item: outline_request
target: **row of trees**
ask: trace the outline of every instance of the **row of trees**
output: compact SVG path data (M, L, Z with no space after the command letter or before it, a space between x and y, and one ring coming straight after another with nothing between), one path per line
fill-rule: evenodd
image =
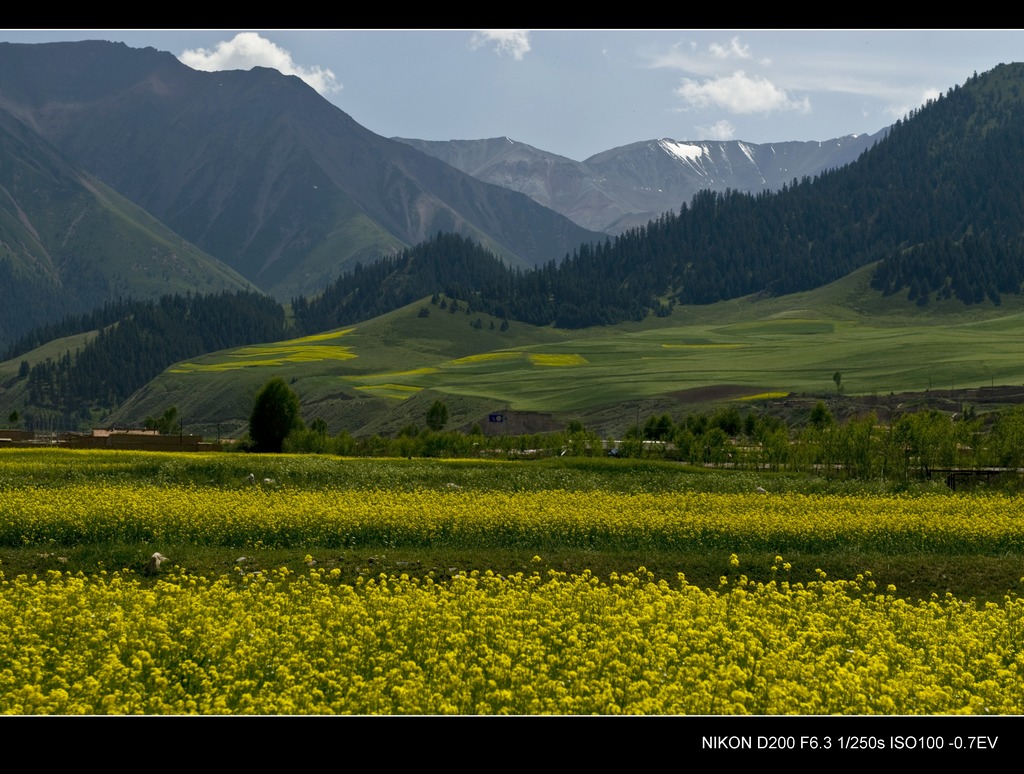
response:
M428 428L422 430L410 425L392 438L377 435L356 439L344 431L332 437L324 420L314 420L308 428L302 422L298 397L282 379L273 379L258 393L250 420L251 447L254 451L386 456L456 457L504 454L511 456L550 455L648 457L664 457L696 464L745 469L800 471L847 478L901 480L930 475L935 468L1024 468L1024 406L987 417L952 416L933 410L904 414L883 426L873 413L838 424L822 401L810 413L803 427L791 428L777 417L725 408L711 414L691 414L676 422L667 414L649 417L642 427L637 425L620 440L603 439L574 420L563 432L529 435L485 437L476 426L468 433L443 431L448 411L442 400L435 402L427 414Z
M981 417L969 412L954 416L933 410L905 413L882 425L873 413L838 424L822 401L817 404L801 427L790 427L777 418L749 413L742 417L735 408L723 409L712 415L690 415L674 426L668 417L650 418L642 431L643 440L661 440L665 446L645 448L646 455L663 454L692 462L743 468L815 472L835 476L866 479L875 478L906 480L913 477L930 476L934 468L1024 468L1024 406Z

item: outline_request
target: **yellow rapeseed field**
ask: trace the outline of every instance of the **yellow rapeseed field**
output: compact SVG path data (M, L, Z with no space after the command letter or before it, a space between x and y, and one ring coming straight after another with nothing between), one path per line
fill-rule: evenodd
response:
M716 547L729 550L816 551L843 545L879 551L975 553L1024 550L1024 503L1020 498L997 495L975 497L850 495L686 493L636 494L602 491L365 490L228 488L120 483L74 483L44 490L28 487L7 490L0 505L0 544L165 541L205 545L336 546L578 547L599 549Z
M329 571L291 578L284 569L238 587L234 581L178 575L147 589L120 575L4 579L0 601L0 711L7 713L602 713L772 714L863 713L1020 713L1024 708L1024 658L1019 647L1024 605L1019 599L978 607L949 598L914 605L873 590L871 581L747 584L706 592L684 582L657 582L643 570L601 582L587 574L501 577L473 572L442 584L428 578L382 577L350 586L333 582Z
M505 491L454 487L409 489L145 483L113 473L119 458L91 453L55 473L51 456L22 457L17 475L0 476L0 545L45 547L101 544L349 548L414 547L622 550L722 550L735 552L717 589L698 588L681 575L668 582L642 568L606 578L583 574L459 572L453 578L376 575L345 584L338 569L276 570L258 574L237 566L222 577L202 577L177 568L154 580L126 571L10 575L0 572L0 713L404 713L971 714L1024 712L1024 601L1012 594L998 604L967 601L948 595L911 603L876 585L868 572L849 580L790 581L786 552L827 550L842 546L885 552L1003 553L1024 551L1024 502L1008 496L737 494L686 492L630 493L596 490ZM740 574L743 551L777 552L770 582L756 584Z

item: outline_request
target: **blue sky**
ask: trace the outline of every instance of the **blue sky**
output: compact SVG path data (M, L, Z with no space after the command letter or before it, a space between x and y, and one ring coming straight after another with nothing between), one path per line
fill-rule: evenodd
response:
M103 39L169 51L197 69L246 69L258 63L300 76L363 126L381 135L440 140L504 136L578 160L610 148L663 136L677 140L734 139L763 143L791 140L824 140L849 134L873 133L975 73L1024 57L1024 31L1018 30L415 30L253 30L2 30L0 41L31 43L64 40Z

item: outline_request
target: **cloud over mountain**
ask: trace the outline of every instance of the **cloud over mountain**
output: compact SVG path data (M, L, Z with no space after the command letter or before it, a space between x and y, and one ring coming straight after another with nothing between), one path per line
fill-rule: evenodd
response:
M220 41L214 49L197 48L184 51L178 57L181 62L194 69L205 71L236 70L249 70L257 66L269 67L287 75L296 75L323 96L343 89L342 84L331 70L315 66L309 67L296 64L290 52L255 32L238 33L231 41Z
M735 113L760 113L783 110L811 111L808 98L796 99L764 77L747 75L743 70L738 70L731 75L707 80L701 83L685 77L674 92L689 105L699 108L713 106Z

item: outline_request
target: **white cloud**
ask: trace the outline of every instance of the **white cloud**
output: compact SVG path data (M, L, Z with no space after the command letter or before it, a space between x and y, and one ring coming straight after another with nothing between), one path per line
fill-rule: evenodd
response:
M927 89L922 94L919 102L915 105L904 104L891 106L885 109L885 112L894 120L905 118L911 111L921 107L928 101L937 99L941 96L942 92L936 89Z
M734 58L745 59L751 59L752 57L749 50L749 46L740 44L738 37L733 37L726 46L716 43L709 44L709 51L715 58L722 59Z
M255 32L238 33L232 40L219 42L215 48L186 50L178 57L181 62L193 69L207 71L232 70L249 70L256 66L273 68L284 74L297 76L322 95L342 90L342 85L332 71L318 66L306 67L298 65L293 61L291 53Z
M493 42L496 52L500 55L507 53L518 61L523 59L524 55L530 51L529 34L528 30L481 30L474 33L470 43L471 49L476 49Z
M704 58L698 53L696 41L688 44L680 43L673 44L667 51L649 51L642 55L647 61L647 66L654 69L663 68L684 70L691 72L702 72L705 66Z
M700 137L704 139L723 141L734 139L735 133L735 127L728 121L723 119L718 121L713 125L709 127L697 127Z
M720 72L729 60L747 60L766 67L771 65L772 59L765 57L755 60L748 44L741 43L737 35L724 44L713 42L708 44L705 50L701 49L698 43L694 41L686 43L681 42L674 44L664 51L649 51L644 55L650 68L660 68L677 69L704 75L712 75Z
M795 110L806 113L810 111L809 99L796 100L764 77L747 75L741 70L731 75L707 80L701 83L685 77L674 93L695 108L717 107L733 113L766 113L779 110Z

